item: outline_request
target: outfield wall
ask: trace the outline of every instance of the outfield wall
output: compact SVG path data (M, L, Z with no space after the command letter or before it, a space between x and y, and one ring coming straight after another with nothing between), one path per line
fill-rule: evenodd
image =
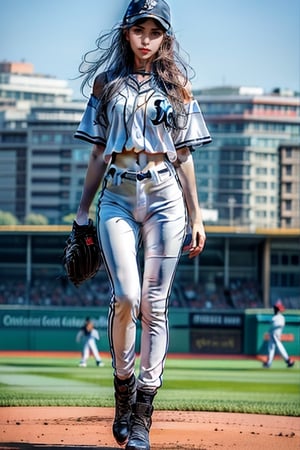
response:
M196 311L188 309L176 309L172 308L169 313L170 337L169 353L219 354L242 354L249 355L266 354L267 348L269 323L272 316L272 310L221 311L216 312L208 311ZM109 344L107 336L107 308L74 308L70 309L21 307L0 306L0 350L39 351L80 351L80 345L75 341L76 335L86 316L91 317L100 333L101 340L99 344L99 349L104 352L109 351ZM282 339L289 354L300 357L300 311L291 310L285 313L286 325ZM138 338L141 330L138 326Z

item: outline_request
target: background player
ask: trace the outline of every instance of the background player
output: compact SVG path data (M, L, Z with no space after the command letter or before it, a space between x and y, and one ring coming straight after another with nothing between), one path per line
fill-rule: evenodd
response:
M281 341L281 337L285 324L285 319L282 313L285 309L280 299L273 305L274 313L271 322L271 326L269 330L268 356L268 360L262 364L267 368L271 367L275 354L277 348L280 354L285 361L288 367L292 367L294 365L294 361L291 360L286 350Z
M94 327L93 323L88 316L84 324L80 329L76 336L76 340L78 343L82 343L83 347L82 348L82 358L79 364L80 367L87 367L87 361L91 352L95 359L97 367L101 367L105 365L104 364L99 353L97 346L96 341L100 339L98 331Z

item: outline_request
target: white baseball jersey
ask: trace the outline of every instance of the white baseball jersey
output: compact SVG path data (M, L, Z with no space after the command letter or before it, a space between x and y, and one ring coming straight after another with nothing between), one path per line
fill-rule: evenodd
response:
M104 158L105 162L109 162L112 152L120 153L125 149L129 151L152 153L158 152L167 154L169 161L173 162L177 159L176 150L185 147L198 146L212 142L197 101L193 99L186 105L186 117L182 117L183 127L175 130L172 106L166 96L161 90L154 75L142 82L138 82L135 75L129 75L124 82L118 93L109 103L106 109L106 117L98 117L99 104L100 100L91 95L81 122L75 134L76 138L82 139L94 144L101 144L105 146Z

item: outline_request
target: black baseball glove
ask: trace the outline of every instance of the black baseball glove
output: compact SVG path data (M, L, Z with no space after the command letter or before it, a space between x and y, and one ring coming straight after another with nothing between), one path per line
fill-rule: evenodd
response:
M77 287L85 281L94 277L100 267L102 262L96 229L91 218L87 225L78 225L74 220L71 233L66 242L63 254L63 263L68 279Z

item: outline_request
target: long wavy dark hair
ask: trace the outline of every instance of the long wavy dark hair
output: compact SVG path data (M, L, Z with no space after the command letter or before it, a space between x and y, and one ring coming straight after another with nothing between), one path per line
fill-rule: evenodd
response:
M83 79L81 86L81 91L84 97L86 88L91 89L95 77L102 72L109 72L109 82L104 84L101 96L101 110L99 116L104 112L107 104L110 100L120 89L125 79L133 71L133 60L134 56L129 43L125 38L125 32L126 28L122 25L118 25L111 30L101 33L95 43L96 47L92 50L85 53L79 68L80 75ZM185 104L189 98L188 87L189 80L194 76L194 71L188 61L188 55L181 48L174 34L165 32L163 40L156 57L153 63L152 70L156 76L159 87L167 96L173 108L174 116L174 128L180 129L184 127L186 115ZM146 19L139 19L134 25L144 22Z

